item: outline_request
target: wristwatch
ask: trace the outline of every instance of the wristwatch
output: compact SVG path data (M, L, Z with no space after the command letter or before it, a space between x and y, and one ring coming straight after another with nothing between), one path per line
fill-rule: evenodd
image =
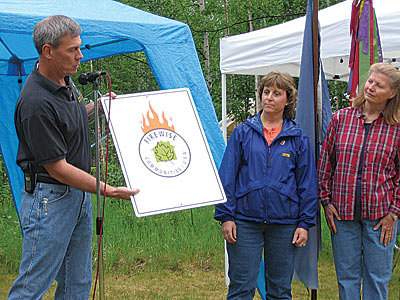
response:
M395 222L398 218L398 216L392 212L389 212L389 213L392 217Z

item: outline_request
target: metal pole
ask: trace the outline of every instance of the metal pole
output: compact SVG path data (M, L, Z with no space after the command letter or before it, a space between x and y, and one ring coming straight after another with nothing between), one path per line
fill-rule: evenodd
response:
M104 273L103 250L103 244L101 243L100 236L102 220L101 200L100 187L100 174L99 151L99 126L98 103L98 85L97 79L93 82L94 102L95 128L95 149L96 154L95 158L96 172L96 186L97 208L96 231L98 238L98 246L99 251L98 255L99 259L99 300L105 300L104 283Z

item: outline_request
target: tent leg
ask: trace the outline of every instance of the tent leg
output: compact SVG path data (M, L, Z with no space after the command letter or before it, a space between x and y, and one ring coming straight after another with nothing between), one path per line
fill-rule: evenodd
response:
M222 74L221 82L222 88L222 126L223 136L226 144L227 142L227 121L226 100L226 74Z
M311 289L311 300L317 300L317 290L313 289L312 291Z

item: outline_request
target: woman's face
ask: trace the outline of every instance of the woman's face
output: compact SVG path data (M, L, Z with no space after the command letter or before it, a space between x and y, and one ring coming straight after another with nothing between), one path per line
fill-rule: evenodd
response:
M278 88L275 84L272 86L268 86L264 87L262 95L262 106L264 113L278 114L283 116L284 109L287 103L287 95L286 90Z
M395 94L390 87L390 79L386 75L379 73L371 73L365 84L364 88L365 100L369 102L370 105L385 105L389 99L394 98Z

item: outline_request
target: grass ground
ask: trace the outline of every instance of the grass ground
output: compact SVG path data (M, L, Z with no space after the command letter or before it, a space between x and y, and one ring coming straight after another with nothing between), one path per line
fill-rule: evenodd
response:
M128 275L120 274L117 271L105 274L105 298L108 300L122 300L126 299L133 300L139 299L144 300L221 300L226 298L227 289L224 284L224 276L222 268L219 270L205 270L195 266L181 267L178 271L169 270L140 272ZM320 288L317 293L318 299L327 300L331 300L338 299L337 287L333 261L319 261L319 280ZM389 300L400 300L400 265L395 270L395 271L389 287ZM0 275L0 299L6 299L8 291L16 275L8 275ZM300 283L294 280L293 285L293 299L310 299L307 289ZM55 283L42 300L50 300L54 294ZM261 299L258 294L255 299Z
M135 299L148 300L210 300L226 299L227 289L224 284L223 255L223 246L219 223L212 220L213 208L209 207L143 218L135 218L130 203L109 201L106 208L104 249L105 271L105 292L107 300ZM0 241L0 299L6 299L10 287L17 274L21 250L21 234L18 220L13 204L0 199L0 232L2 233ZM322 233L322 250L319 261L319 282L318 299L329 300L338 298L336 279L328 230L323 220ZM400 261L399 261L389 287L389 300L400 300ZM308 292L301 283L293 282L293 300L310 299ZM53 298L55 286L54 284L42 300L48 300ZM93 249L97 247L97 239L94 235ZM96 264L96 250L93 250L94 266ZM262 299L256 295L257 300Z

